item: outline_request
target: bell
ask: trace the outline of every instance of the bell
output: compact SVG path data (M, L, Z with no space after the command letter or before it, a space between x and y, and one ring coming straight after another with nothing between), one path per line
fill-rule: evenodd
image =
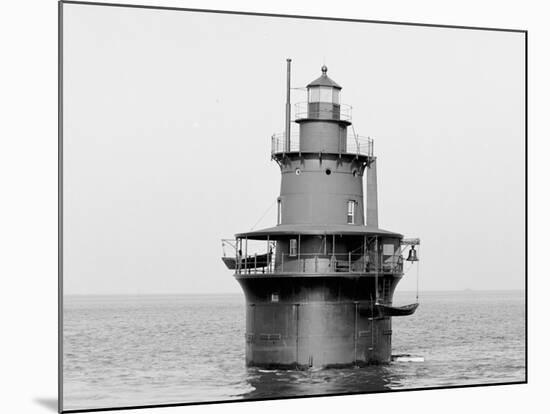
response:
M414 244L409 251L409 254L406 260L409 261L413 262L418 261L417 254L416 250L415 249Z

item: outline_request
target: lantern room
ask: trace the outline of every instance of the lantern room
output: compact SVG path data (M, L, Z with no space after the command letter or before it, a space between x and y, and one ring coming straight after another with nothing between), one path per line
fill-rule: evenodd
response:
M313 119L331 119L340 120L340 94L342 87L327 76L327 68L324 64L322 67L322 75L318 78L307 85L308 105L308 118Z

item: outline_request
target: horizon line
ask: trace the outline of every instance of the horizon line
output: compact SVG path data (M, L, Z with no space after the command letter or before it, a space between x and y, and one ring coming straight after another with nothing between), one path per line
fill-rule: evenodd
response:
M63 296L195 296L218 295L245 295L241 292L202 292L186 293L182 292L178 293L169 293L156 292L152 293L64 293ZM459 292L464 293L473 293L477 292L481 293L486 292L525 292L525 288L505 289L472 289L467 288L463 289L458 289L448 290L440 289L419 291L419 294L424 293L455 293ZM403 293L409 293L416 294L416 290L404 290L395 292L396 294Z

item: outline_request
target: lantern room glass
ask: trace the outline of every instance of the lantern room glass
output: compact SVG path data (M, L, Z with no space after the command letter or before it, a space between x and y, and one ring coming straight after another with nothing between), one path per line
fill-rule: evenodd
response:
M326 86L316 86L308 88L308 103L317 103L321 102L328 103L339 104L339 98L340 90L332 87Z

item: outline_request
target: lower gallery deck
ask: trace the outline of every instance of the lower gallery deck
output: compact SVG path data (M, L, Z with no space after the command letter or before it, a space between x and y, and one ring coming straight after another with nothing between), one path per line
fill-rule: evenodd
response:
M225 249L223 260L229 268L234 269L236 274L289 274L293 273L314 274L354 273L367 274L388 273L403 273L403 255L402 236L395 234L382 235L365 233L345 234L268 234L258 235L253 240L247 236L223 241L234 248L230 255L225 255Z
M349 226L350 234L309 234L290 229L284 233L272 231L256 234L237 235L237 240L228 242L234 249L234 254L223 258L226 265L231 268L246 297L246 361L248 365L273 368L294 368L356 366L371 364L389 363L391 358L391 316L414 313L415 307L396 308L392 306L393 293L403 274L403 260L404 246L401 235L393 233L368 233L357 231L365 227Z

